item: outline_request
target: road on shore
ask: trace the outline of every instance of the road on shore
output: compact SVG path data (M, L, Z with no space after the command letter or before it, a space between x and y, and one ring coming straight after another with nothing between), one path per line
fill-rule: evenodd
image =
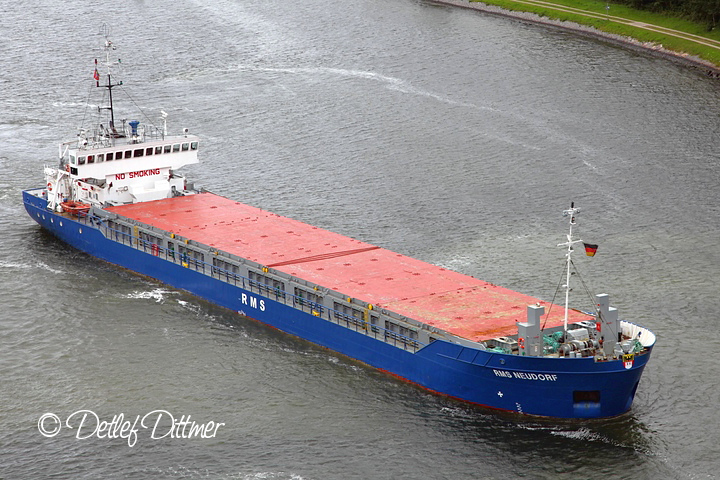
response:
M609 11L605 14L540 0L512 0L516 3L536 6L558 11L570 13L591 18L603 19L667 35L683 39L720 50L720 41L709 39L705 37L677 30L637 21L617 16L609 15Z

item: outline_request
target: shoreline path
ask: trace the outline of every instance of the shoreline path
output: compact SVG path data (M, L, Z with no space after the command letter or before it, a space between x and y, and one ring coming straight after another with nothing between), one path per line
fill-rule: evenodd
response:
M685 53L668 50L657 44L646 43L625 36L604 32L593 27L566 21L554 20L529 12L507 10L500 7L479 2L469 2L465 0L429 0L434 3L462 7L498 15L521 19L536 23L574 31L586 35L594 36L629 46L633 48L644 50L670 58L687 62L696 66L706 68L717 77L720 72L720 67L708 61ZM567 6L541 0L512 0L517 3L535 6L586 17L612 21L618 23L694 42L706 46L720 50L720 41L681 31L620 17Z

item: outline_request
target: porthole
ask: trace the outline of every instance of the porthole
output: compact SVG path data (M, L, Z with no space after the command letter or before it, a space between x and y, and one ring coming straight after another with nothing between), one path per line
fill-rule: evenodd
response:
M62 228L63 224L62 221L59 221L59 224Z
M54 223L54 219L52 217L50 220L51 223Z
M79 233L82 234L82 228L79 228Z

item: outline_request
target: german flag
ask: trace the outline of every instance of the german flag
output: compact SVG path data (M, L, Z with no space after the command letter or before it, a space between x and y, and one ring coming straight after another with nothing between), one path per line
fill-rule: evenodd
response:
M584 248L585 246L586 255L591 257L595 255L598 247L598 245L585 243L583 242Z

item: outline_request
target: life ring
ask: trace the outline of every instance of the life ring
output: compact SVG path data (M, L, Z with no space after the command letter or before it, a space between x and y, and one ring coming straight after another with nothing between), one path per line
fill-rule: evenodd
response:
M48 183L47 186L48 191L52 191L52 184L50 183Z
M66 164L65 167L66 172L70 172L70 165L68 164Z

